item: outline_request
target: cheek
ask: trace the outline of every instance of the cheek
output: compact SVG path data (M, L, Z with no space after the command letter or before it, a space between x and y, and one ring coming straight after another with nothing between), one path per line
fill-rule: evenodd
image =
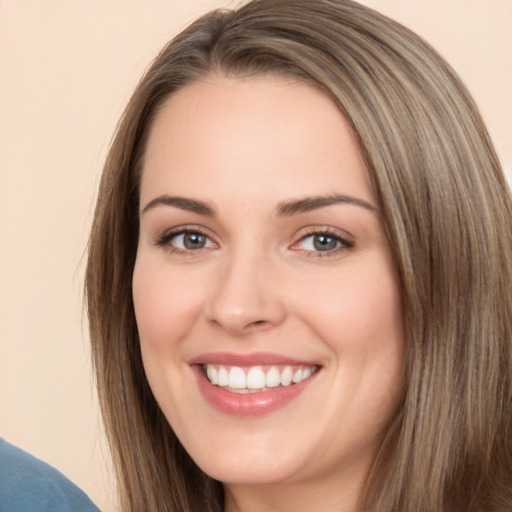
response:
M303 293L295 292L294 296L303 296L301 307L303 314L309 318L309 324L315 327L321 336L335 351L353 348L363 352L365 347L370 348L372 344L384 349L384 345L403 345L403 325L400 293L395 274L385 265L372 262L360 269L352 267L350 271L328 276L325 280L318 279L310 280L302 285Z
M182 343L193 327L198 314L198 305L200 301L197 290L187 284L187 279L182 277L182 273L170 273L167 265L143 256L137 259L132 280L132 285L135 314L139 335L141 352L146 376L156 399L169 422L174 425L177 421L175 417L177 411L184 411L193 400L190 394L190 387L185 384L190 375L184 374L181 358Z
M341 274L330 281L309 283L310 294L304 300L301 307L310 327L314 329L316 336L328 346L332 356L330 364L334 365L336 376L336 387L343 396L341 401L337 395L331 406L334 411L340 403L348 404L352 416L373 424L383 425L394 407L402 389L405 341L400 292L397 279L391 267L378 261L371 261L360 268L351 268L351 272ZM310 298L323 296L321 302Z
M156 262L147 262L143 258L137 259L134 271L132 285L135 314L143 351L150 346L152 350L169 348L169 344L179 341L186 335L198 314L200 301L197 288L186 284L186 278L178 274L169 272Z

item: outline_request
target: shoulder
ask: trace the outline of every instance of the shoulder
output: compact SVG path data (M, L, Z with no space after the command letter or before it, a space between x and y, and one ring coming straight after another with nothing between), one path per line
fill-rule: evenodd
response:
M98 512L98 508L94 505L87 495L61 473L51 466L0 438L0 512L32 512L36 510L40 512Z

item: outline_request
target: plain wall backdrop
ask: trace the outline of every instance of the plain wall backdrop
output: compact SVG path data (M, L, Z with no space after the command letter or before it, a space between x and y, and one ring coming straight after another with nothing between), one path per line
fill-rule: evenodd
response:
M104 512L115 511L114 497L90 368L87 329L82 309L84 254L97 186L105 154L116 123L141 74L163 44L186 24L213 7L237 5L236 0L0 0L0 435L55 465L85 490ZM368 0L362 2L407 25L431 42L458 71L479 103L510 179L512 168L512 0Z

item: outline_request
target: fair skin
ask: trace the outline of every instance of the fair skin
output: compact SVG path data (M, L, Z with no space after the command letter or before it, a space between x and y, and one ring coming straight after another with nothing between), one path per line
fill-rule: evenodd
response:
M140 196L140 235L133 281L133 294L145 371L156 399L186 450L207 474L225 483L227 511L355 511L358 494L401 392L404 342L398 280L376 201L361 155L339 110L325 95L306 85L275 77L241 79L218 76L186 86L169 98L153 124L143 166ZM242 384L209 382L205 372L231 372L242 374ZM247 390L251 369L264 383ZM278 385L265 380L270 370L278 375ZM305 380L290 384L291 374Z

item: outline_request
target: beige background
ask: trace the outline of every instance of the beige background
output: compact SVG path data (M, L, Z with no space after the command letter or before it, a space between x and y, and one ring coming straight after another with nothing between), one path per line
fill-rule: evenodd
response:
M103 459L104 450L88 360L87 332L82 315L83 256L94 198L103 160L116 120L143 70L160 47L182 26L212 7L237 3L216 0L0 0L0 435L55 465L86 490L103 511L114 511L112 486ZM481 106L505 166L512 170L512 0L369 0L364 2L413 28L437 47L462 75Z

